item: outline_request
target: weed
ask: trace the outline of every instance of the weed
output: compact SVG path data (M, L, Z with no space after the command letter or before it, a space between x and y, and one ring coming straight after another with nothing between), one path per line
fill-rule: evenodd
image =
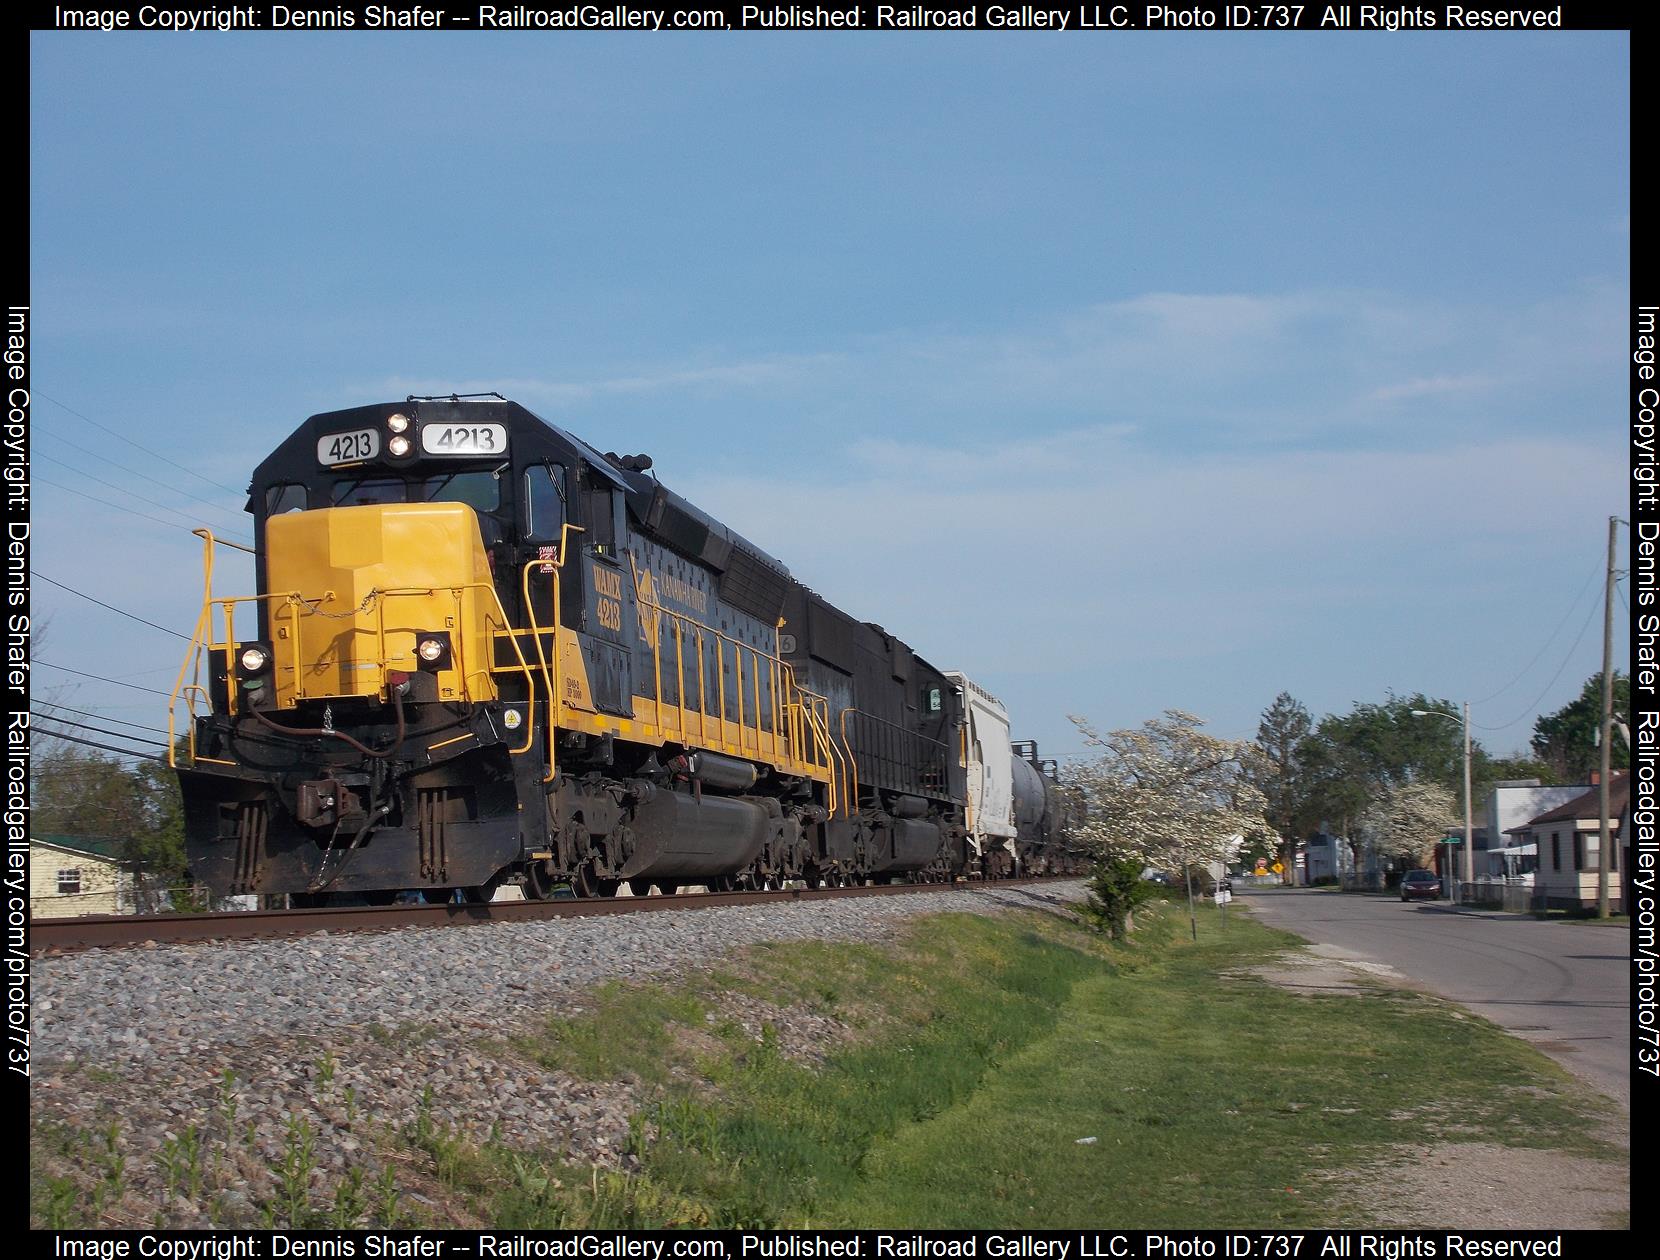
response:
M351 1229L359 1223L367 1202L364 1190L364 1175L360 1168L352 1167L336 1185L333 1205L330 1214L330 1224L337 1229Z
M104 1186L110 1198L117 1200L121 1197L124 1187L124 1176L127 1160L120 1148L120 1127L118 1122L111 1122L104 1131L104 1150L99 1159L104 1175Z
M433 1138L434 1126L432 1111L433 1090L429 1083L423 1089L417 1113L414 1137L415 1144L424 1148L429 1145Z
M314 1164L316 1134L309 1122L291 1113L288 1119L285 1146L280 1162L275 1170L278 1183L278 1203L283 1219L289 1228L306 1228L309 1215L308 1188Z
M65 1230L82 1224L75 1209L81 1197L80 1189L76 1189L75 1181L69 1177L45 1177L45 1202L41 1215L48 1230Z
M175 1137L163 1139L158 1152L158 1157L164 1173L166 1194L170 1200L181 1188L192 1197L200 1194L202 1183L202 1164L203 1146L201 1132L193 1123Z
M381 1172L374 1185L376 1213L378 1222L383 1226L389 1228L394 1227L399 1213L399 1202L401 1193L396 1183L395 1171L392 1165L388 1163L382 1166Z

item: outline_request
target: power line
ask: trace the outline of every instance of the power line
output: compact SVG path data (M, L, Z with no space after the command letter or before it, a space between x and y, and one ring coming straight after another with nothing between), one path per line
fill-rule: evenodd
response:
M138 752L81 738L60 732L42 728L41 733L49 737L130 757L158 761L166 760L163 756L149 753Z
M102 454L73 442L55 433L44 433L50 440L58 442L129 475L134 476L189 499L232 518L239 516L234 510L213 502L113 460Z
M29 571L32 576L97 605L125 617L183 640L190 642L190 637L177 631L150 621L120 608L106 603L45 575L31 567Z
M90 474L72 464L38 453L35 458L65 468L82 476L95 483L156 507L180 517L187 525L195 526L197 519L170 506Z
M166 743L146 739L120 731L112 730L92 724L80 722L53 714L38 714L33 716L35 722L43 719L114 738L124 739L128 742L154 748L166 748ZM32 729L42 730L49 734L55 733L49 729L35 725Z
M136 442L119 432L35 389L32 395L50 403L143 452L218 489L234 495L243 493L235 489L216 482L175 461Z
M170 697L170 693L125 682L57 665L37 659L31 663L36 666L42 666L94 680L139 691L162 696L166 698Z
M1517 724L1531 714L1560 677L1577 649L1597 609L1596 603L1593 601L1577 636L1565 655L1561 664L1546 685L1523 712L1509 722L1495 726L1471 723L1479 729L1490 731L1502 731Z
M45 478L34 477L34 484L43 484L88 500L103 506L110 507L136 517L158 523L173 529L190 527L180 525L176 522L164 520L121 504L107 501Z
M1510 681L1496 691L1481 699L1471 701L1477 706L1485 704L1501 695L1512 687L1527 674L1549 648L1571 616L1577 609L1595 580L1601 573L1600 566L1591 571L1584 585L1565 610L1563 615L1551 633L1535 654Z
M59 709L89 717L99 718L104 721L162 735L168 733L159 728L147 726L92 711L82 710L75 707L49 701L36 700L32 703L51 709ZM52 717L48 714L43 716Z

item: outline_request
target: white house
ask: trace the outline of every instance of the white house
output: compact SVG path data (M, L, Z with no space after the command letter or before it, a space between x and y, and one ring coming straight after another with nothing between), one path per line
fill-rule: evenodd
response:
M118 858L118 842L108 838L53 835L29 840L30 877L29 881L30 911L33 916L48 917L128 913L133 910L133 877L129 866Z
M1534 885L1535 904L1558 909L1583 909L1596 906L1600 851L1600 791L1594 785L1573 798L1537 816L1509 834L1519 844L1535 844L1538 862ZM1624 882L1621 848L1621 818L1629 799L1630 772L1619 772L1609 780L1611 838L1614 850L1609 883L1611 906L1620 907Z
M1576 798L1588 790L1589 785L1542 786L1537 779L1496 782L1487 798L1485 816L1487 836L1491 838L1485 852L1486 868L1478 867L1477 874L1500 876L1523 874L1536 869L1536 848L1528 841L1517 842L1513 833L1538 816Z

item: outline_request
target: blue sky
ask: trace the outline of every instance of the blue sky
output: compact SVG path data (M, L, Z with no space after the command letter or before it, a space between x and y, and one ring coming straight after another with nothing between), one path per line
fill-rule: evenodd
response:
M309 413L416 393L498 389L604 449L650 452L662 479L760 544L836 603L986 683L1048 752L1078 751L1068 712L1117 728L1180 706L1241 737L1281 689L1323 714L1406 691L1470 700L1482 743L1508 753L1600 667L1600 572L1608 515L1625 512L1624 359L1629 282L1629 38L1622 33L1532 34L411 35L33 35L31 55L31 231L38 571L162 624L188 630L200 598L199 563L183 515L235 527L248 470ZM167 689L182 644L41 584L34 591L47 661ZM148 724L161 700L40 669L35 684L77 706ZM121 443L64 408L105 424L194 474Z

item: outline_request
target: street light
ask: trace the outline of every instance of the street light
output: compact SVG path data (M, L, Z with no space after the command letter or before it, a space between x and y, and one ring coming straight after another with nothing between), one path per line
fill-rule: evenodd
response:
M1471 745L1469 715L1469 702L1463 704L1462 725L1463 729L1464 813L1464 840L1463 883L1473 883L1473 837L1471 783ZM1455 715L1444 711L1415 709L1410 711L1413 716L1439 716L1455 722L1461 720Z

